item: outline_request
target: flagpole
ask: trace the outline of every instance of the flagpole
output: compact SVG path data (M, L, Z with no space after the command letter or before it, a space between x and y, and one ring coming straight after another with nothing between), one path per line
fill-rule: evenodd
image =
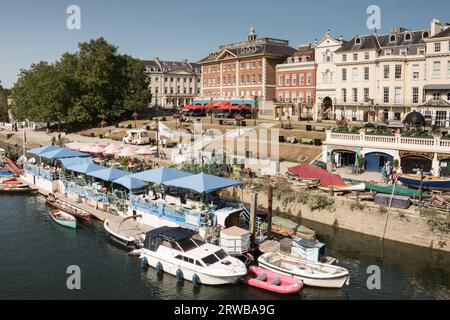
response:
M159 121L158 119L156 120L157 124L157 133L156 137L157 143L157 152L159 158L160 155L159 140L159 132L160 128L159 125Z

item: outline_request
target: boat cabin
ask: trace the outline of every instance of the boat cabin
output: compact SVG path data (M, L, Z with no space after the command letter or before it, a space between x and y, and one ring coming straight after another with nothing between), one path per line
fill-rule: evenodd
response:
M180 252L176 254L175 258L194 265L205 267L212 265L218 262L222 262L223 264L227 264L227 261L222 261L230 256L223 250L216 246L207 243L194 231L178 227L167 227L165 226L151 231L146 234L143 248L153 252L156 252L163 247Z
M307 261L316 262L321 262L325 260L325 243L320 243L314 240L309 239L300 237L294 237L292 242L292 246L291 253L294 255L299 255L305 257Z

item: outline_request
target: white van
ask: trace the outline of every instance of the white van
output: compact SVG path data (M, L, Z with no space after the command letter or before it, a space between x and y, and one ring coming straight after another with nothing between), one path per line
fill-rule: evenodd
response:
M150 140L149 135L147 131L143 129L138 129L134 130L129 130L126 135L123 139L123 143L128 144L140 145L149 144Z

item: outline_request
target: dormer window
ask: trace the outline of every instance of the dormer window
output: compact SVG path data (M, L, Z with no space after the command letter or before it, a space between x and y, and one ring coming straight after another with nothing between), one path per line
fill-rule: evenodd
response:
M430 32L427 31L423 32L423 38L429 38L429 33Z
M361 38L357 37L355 40L355 44L357 45L361 44Z
M391 35L390 37L390 41L389 39L390 43L392 43L396 42L396 36L395 35Z
M413 36L409 33L408 32L405 36L405 40L408 41L410 41L412 37Z

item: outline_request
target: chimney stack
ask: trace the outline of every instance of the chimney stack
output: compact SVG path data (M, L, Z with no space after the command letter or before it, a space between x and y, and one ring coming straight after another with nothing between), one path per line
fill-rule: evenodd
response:
M431 34L430 36L432 37L441 32L441 26L442 28L440 21L437 19L433 19L431 23Z

